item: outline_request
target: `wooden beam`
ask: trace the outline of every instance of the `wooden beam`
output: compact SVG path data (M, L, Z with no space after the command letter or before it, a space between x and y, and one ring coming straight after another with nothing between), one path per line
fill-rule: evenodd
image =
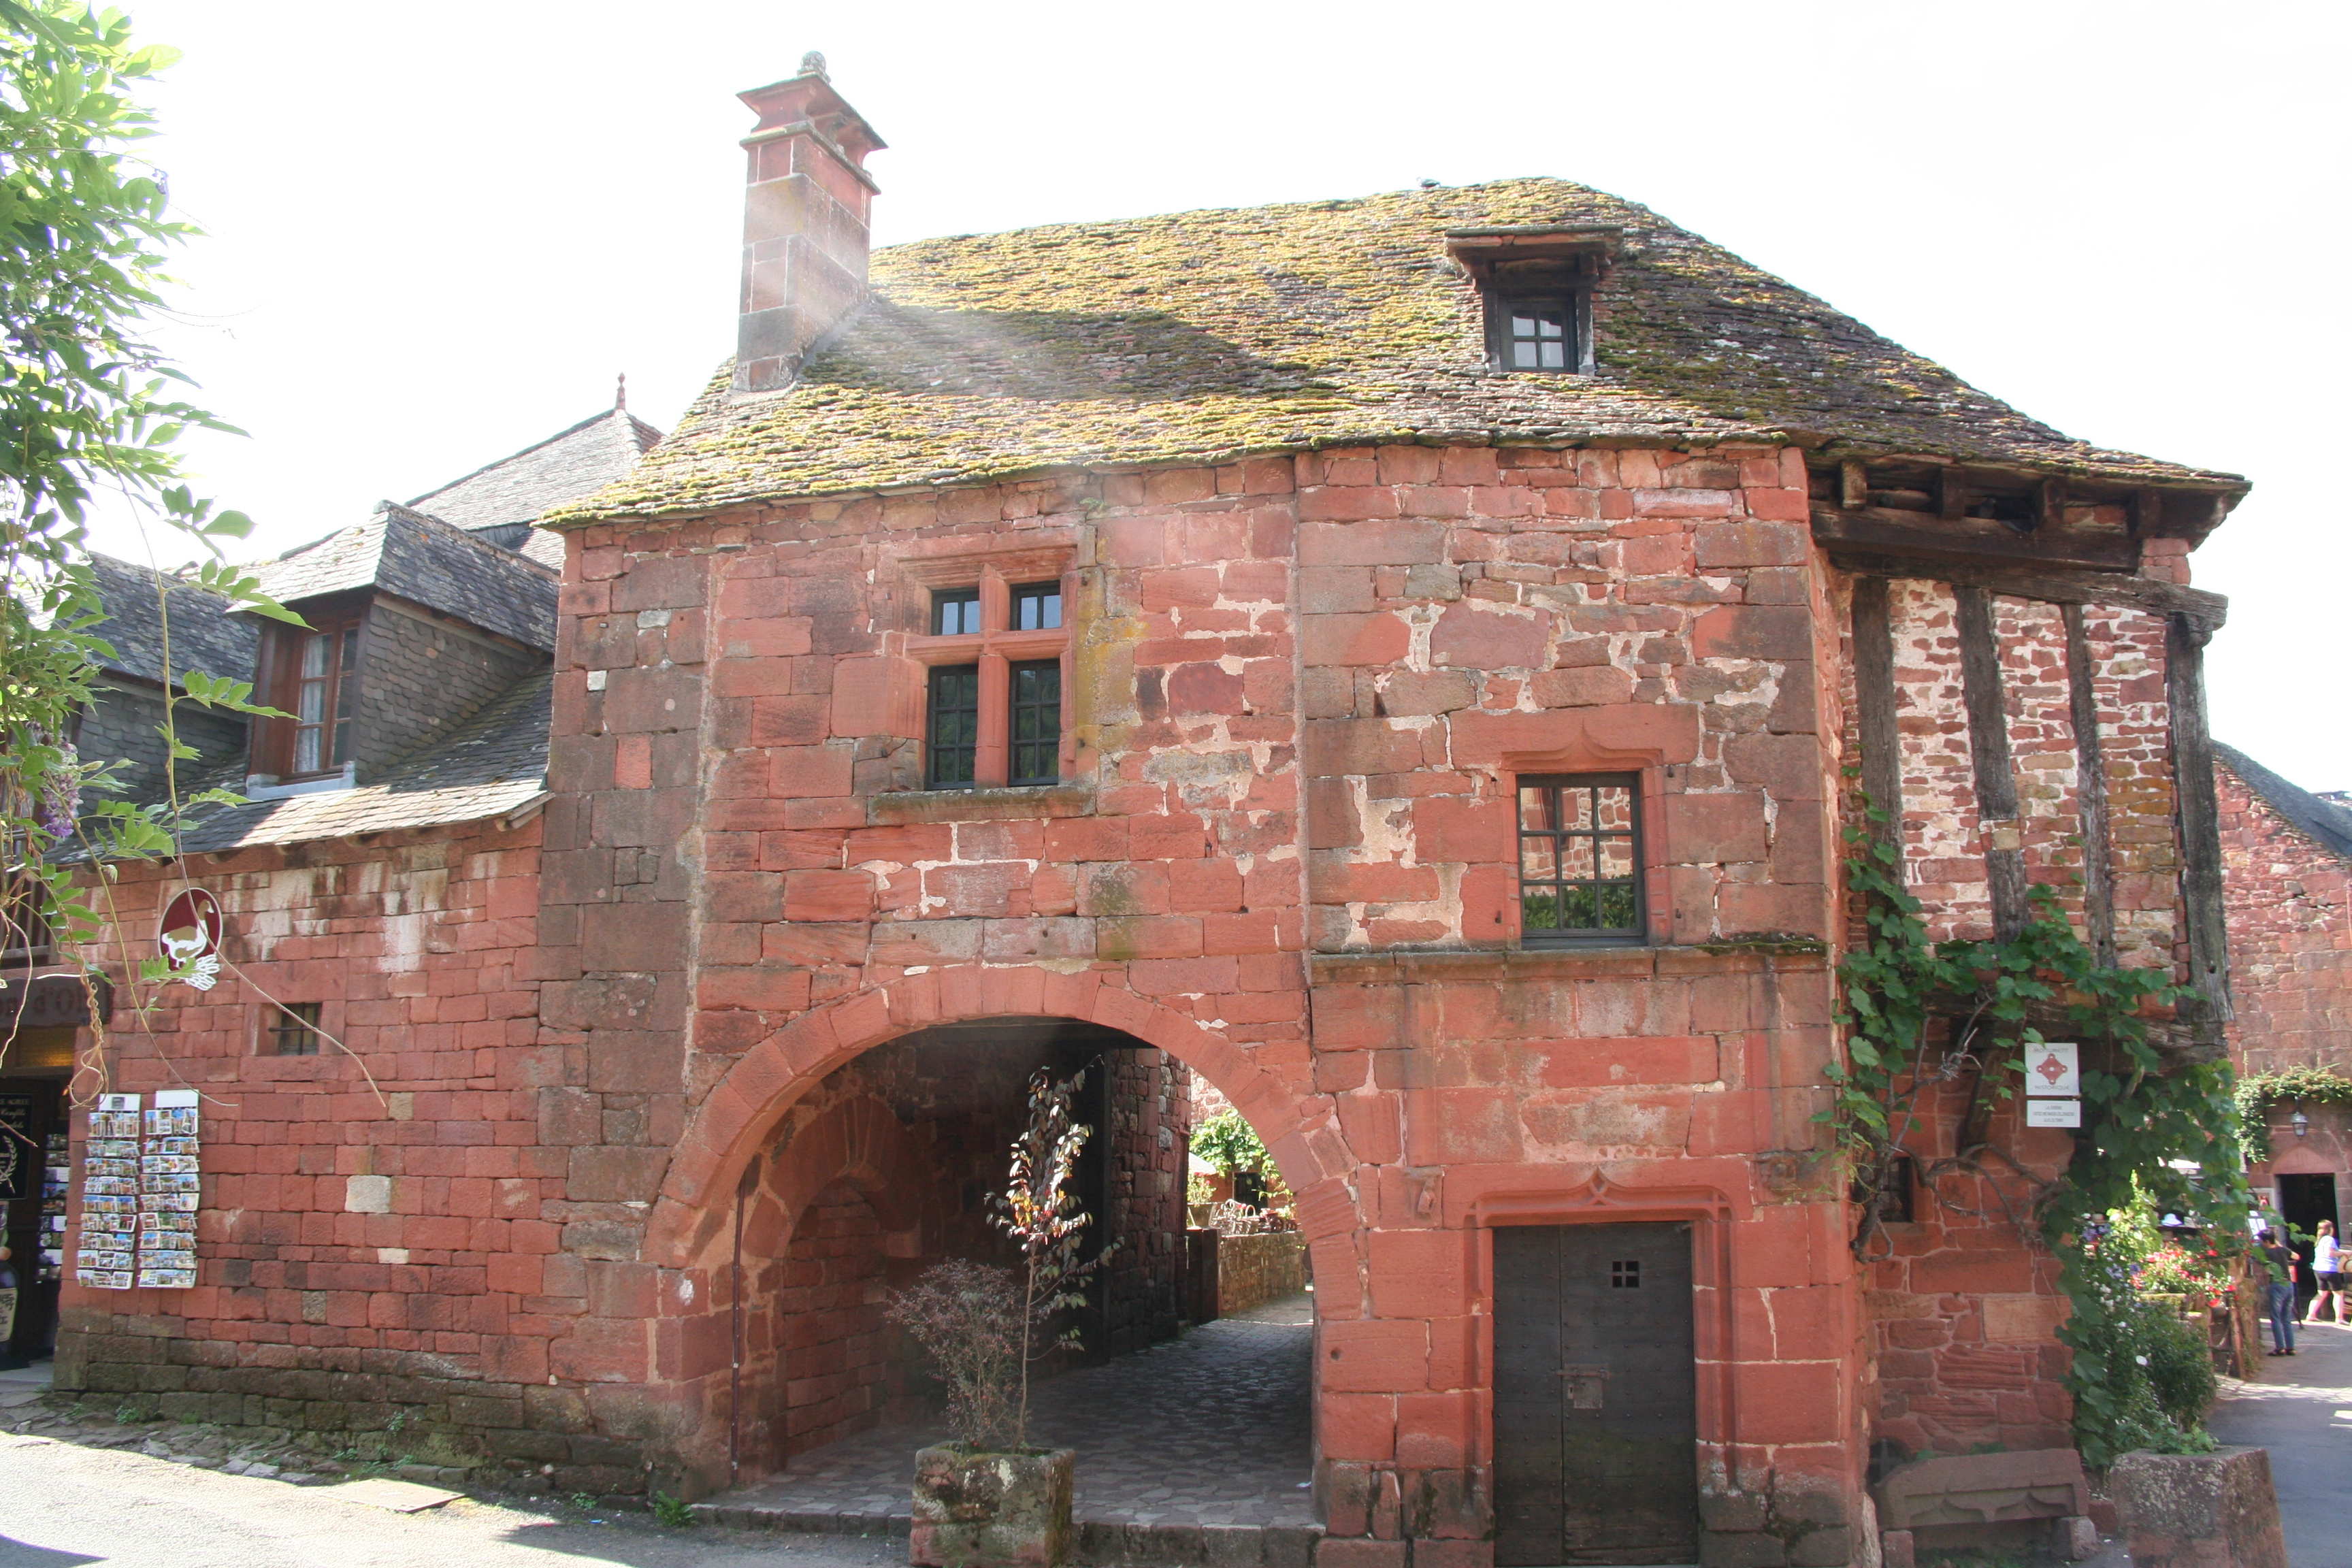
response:
M1973 585L1955 589L1962 668L1964 705L1967 713L1977 798L1986 845L1987 877L1997 937L2005 940L2023 929L2028 912L2022 845L2017 841L2019 802L2007 731L2007 716L1989 590Z
M2076 741L2078 817L2083 846L2085 924L2097 962L2107 967L2116 963L2112 859L2103 748L2093 667L2081 605L2066 604L2060 608L2065 634L2071 721Z
M2063 526L2066 491L2063 480L2046 478L2038 484L2036 491L2037 529L2041 531L2055 531Z
M2150 489L2141 489L2132 493L2127 509L2127 531L2133 540L2141 540L2157 535L2161 529L2164 513L2163 492Z
M1945 521L1927 512L1873 507L1845 510L1819 507L1812 509L1812 530L1816 542L1910 554L1931 560L2024 562L2126 572L2136 570L2141 558L2137 542L2119 533L2096 534L2050 528L2021 535L1994 520L1962 518Z
M1938 470L1937 480L1938 516L1948 521L1961 519L1965 515L1968 495L1967 487L1956 466L1948 465Z
M2218 803L2202 668L2203 647L2210 634L2185 616L2174 616L2168 624L2166 675L2182 858L2182 889L2190 986L2205 1000L2200 1023L2211 1029L2234 1016L2229 981Z
M2228 599L2211 592L2135 576L2017 563L1933 562L1874 551L1832 547L1828 552L1832 566L1857 574L1929 580L1984 587L1999 594L2052 603L2128 605L2158 614L2184 616L2210 629L2216 629L2226 621Z
M1873 805L1886 812L1889 820L1886 835L1899 851L1903 843L1904 807L1902 795L1896 689L1894 678L1889 584L1884 577L1863 577L1854 583L1852 609L1862 782Z
M1860 460L1849 459L1840 463L1841 505L1848 509L1867 507L1868 502L1868 484L1866 465Z

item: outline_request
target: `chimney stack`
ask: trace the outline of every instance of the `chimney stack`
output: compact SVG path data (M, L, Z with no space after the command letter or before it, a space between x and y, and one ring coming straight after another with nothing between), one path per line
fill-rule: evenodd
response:
M866 291L870 199L879 187L862 166L867 154L887 145L829 84L823 55L811 51L793 78L738 95L761 118L742 144L749 153L739 343L733 389L739 393L779 390L791 385L810 346L860 303Z

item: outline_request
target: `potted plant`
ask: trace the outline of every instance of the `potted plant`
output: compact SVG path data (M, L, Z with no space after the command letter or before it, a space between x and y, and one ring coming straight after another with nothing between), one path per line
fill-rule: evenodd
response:
M1076 1450L1034 1448L1027 1440L1031 1363L1056 1348L1078 1346L1077 1331L1049 1332L1055 1313L1083 1302L1082 1285L1109 1254L1081 1261L1078 1252L1087 1217L1066 1184L1090 1128L1074 1121L1070 1106L1084 1075L1056 1083L1042 1068L1029 1083L1027 1128L1013 1146L1008 1188L995 1198L994 1224L1019 1247L1021 1263L1013 1269L958 1259L937 1265L893 1300L887 1315L929 1352L949 1389L947 1417L952 1439L918 1452L908 1560L928 1568L1051 1568L1066 1561L1071 1544Z

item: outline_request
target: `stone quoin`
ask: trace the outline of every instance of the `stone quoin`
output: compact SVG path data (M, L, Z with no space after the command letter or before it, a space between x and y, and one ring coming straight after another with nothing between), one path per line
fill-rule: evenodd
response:
M1866 788L1899 826L1906 875L1937 934L1992 934L2048 883L2095 945L2202 990L2158 1036L2184 1058L2221 1050L2221 847L2198 660L2225 605L2188 584L2188 555L2245 491L2242 480L2072 442L1642 206L1552 178L866 247L877 137L819 68L752 93L741 347L672 434L505 516L515 594L562 547L547 639L378 552L333 592L376 595L355 669L423 663L435 633L462 642L477 695L333 788L221 813L171 868L124 867L114 895L131 933L184 882L220 894L235 974L110 1030L114 1087L205 1089L205 1194L193 1290L63 1289L58 1386L151 1395L187 1417L342 1429L415 1408L446 1446L520 1487L706 1494L920 1404L924 1387L880 1322L882 1293L938 1258L986 1248L985 1206L1030 1069L1089 1070L1089 1206L1127 1245L1087 1321L1105 1353L1167 1337L1182 1313L1184 1141L1198 1086L1249 1120L1294 1196L1315 1282L1315 1490L1328 1568L1486 1568L1577 1524L1536 1473L1521 1426L1649 1397L1580 1362L1528 1371L1528 1311L1576 1328L1580 1289L1672 1291L1687 1375L1660 1527L1708 1563L1825 1565L1873 1560L1872 1452L2067 1446L2056 1260L2004 1219L1998 1172L1926 1167L1988 1142L2032 1173L2063 1169L2071 1137L1953 1100L1928 1107L1919 1184L1860 1259L1854 1202L1825 1125L1838 955L1858 934L1839 868ZM1601 1278L1528 1275L1499 1231L1538 1226L1570 1258L1593 1226L1629 1248ZM370 523L440 561L467 527L424 497ZM276 1002L317 1002L327 1049L275 1054Z

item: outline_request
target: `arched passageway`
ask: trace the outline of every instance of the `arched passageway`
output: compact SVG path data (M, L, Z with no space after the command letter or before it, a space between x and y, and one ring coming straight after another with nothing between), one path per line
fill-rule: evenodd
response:
M1095 1490L1164 1491L1171 1479L1232 1492L1235 1510L1277 1483L1297 1510L1310 1468L1310 1310L1295 1300L1208 1335L1177 1336L1201 1310L1192 1264L1205 1238L1187 1239L1186 1186L1192 1074L1181 1062L1132 1035L1090 1022L1028 1017L982 1020L918 1029L869 1047L832 1068L777 1117L738 1182L741 1242L715 1273L733 1352L727 1389L707 1407L725 1417L737 1480L769 1478L803 1506L833 1507L911 1464L912 1451L937 1424L940 1393L912 1345L883 1319L888 1295L949 1257L1010 1263L1014 1254L991 1224L991 1195L1004 1185L1009 1147L1023 1125L1030 1074L1085 1075L1077 1112L1094 1129L1073 1183L1090 1217L1090 1242L1116 1245L1076 1320L1085 1350L1041 1367L1039 1417L1046 1439L1087 1443ZM1263 1449L1234 1476L1234 1431ZM1218 1433L1214 1451L1190 1452L1193 1431Z

